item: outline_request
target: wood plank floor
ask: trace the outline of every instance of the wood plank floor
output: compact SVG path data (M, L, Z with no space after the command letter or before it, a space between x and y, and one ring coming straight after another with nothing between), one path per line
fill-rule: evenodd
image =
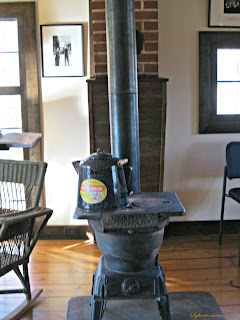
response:
M192 291L207 291L213 295L225 316L227 320L240 320L240 268L237 263L239 235L224 235L223 244L219 246L216 236L165 237L159 256L166 278L167 287L169 292ZM89 295L91 291L92 277L94 271L97 266L100 253L97 246L90 241L76 240L46 241L39 241L32 254L30 264L30 276L32 288L42 288L43 292L32 310L23 316L21 320L65 320L68 302L71 297L82 295ZM12 310L23 300L22 295L6 295L0 297L0 319ZM12 272L0 278L0 288L14 288L20 282Z

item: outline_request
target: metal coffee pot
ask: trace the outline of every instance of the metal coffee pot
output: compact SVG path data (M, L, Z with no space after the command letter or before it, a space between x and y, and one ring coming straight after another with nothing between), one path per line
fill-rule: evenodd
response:
M126 208L129 204L128 197L128 191L125 176L123 165L127 163L129 159L124 159L120 160L114 157L110 154L99 148L97 152L92 154L84 160L71 162L78 174L78 195L77 208L78 208L87 212L93 212L108 211Z

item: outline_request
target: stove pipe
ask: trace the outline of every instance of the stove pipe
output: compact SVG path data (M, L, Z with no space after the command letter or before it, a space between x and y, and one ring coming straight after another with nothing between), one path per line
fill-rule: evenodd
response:
M129 191L140 192L139 134L138 103L137 63L136 40L135 11L135 0L106 0L106 25L107 47L108 85L110 128L111 152L115 157L120 159L128 157L129 163L133 170L129 185Z

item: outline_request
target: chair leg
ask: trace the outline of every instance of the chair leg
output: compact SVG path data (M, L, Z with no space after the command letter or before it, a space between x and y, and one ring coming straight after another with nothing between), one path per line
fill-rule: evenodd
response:
M28 270L28 264L26 263L27 264L23 264L23 275L17 266L16 268L15 266L14 270L16 274L21 282L24 288L24 291L26 295L27 300L31 300L31 293L29 277Z
M24 264L23 267L23 275L25 280L26 286L26 294L27 300L31 300L31 291L30 284L29 275L28 268L28 264Z
M225 196L224 194L224 199L222 201L221 215L220 222L219 237L219 243L221 246L222 241L223 225L224 214L225 200Z
M239 241L238 254L238 264L240 267L240 241Z
M224 171L223 188L222 195L221 212L220 222L219 239L219 243L221 246L222 240L223 226L224 212L225 204L226 188L226 179L227 169L228 168L224 167Z

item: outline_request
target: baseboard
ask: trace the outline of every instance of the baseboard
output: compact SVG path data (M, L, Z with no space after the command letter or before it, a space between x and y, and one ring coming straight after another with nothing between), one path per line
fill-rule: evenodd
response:
M65 225L57 226L49 226L47 225L43 231L41 235L40 239L49 240L55 240L60 239L58 240L65 239L80 239L85 240L89 239L89 238L88 234L93 235L93 231L88 225L76 226L63 226Z
M165 231L164 232L165 236L172 236L203 235L210 235L219 234L219 225L220 225L219 221L189 221L187 222L171 222L165 227ZM225 220L223 223L223 234L240 234L240 220Z
M211 235L219 233L219 221L191 221L187 222L170 222L165 228L165 237L170 236L176 236L199 235ZM51 240L58 239L80 239L85 240L89 238L88 234L93 235L93 231L90 227L86 225L82 226L50 226L45 227L41 236L41 239L47 239ZM223 226L223 234L240 234L240 220L225 220Z

